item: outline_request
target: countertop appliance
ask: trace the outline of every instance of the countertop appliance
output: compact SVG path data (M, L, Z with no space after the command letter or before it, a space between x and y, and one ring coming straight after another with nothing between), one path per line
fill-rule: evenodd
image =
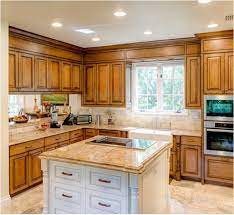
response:
M111 145L123 147L137 149L144 150L148 148L157 142L153 140L139 139L134 139L124 138L105 136L97 136L96 139L85 143L98 144Z
M204 97L204 120L224 121L233 121L233 97L228 95L208 95Z
M70 113L65 119L63 123L63 125L73 125L74 123L75 116L74 115Z
M58 111L56 110L56 106L54 105L52 105L51 110L51 119L50 128L60 128L61 126L58 122Z
M92 115L78 115L74 117L74 122L73 120L74 124L78 125L85 124L91 124L92 122Z
M228 156L233 156L233 122L229 122L211 121L205 121L204 124L204 153L207 154L213 155Z

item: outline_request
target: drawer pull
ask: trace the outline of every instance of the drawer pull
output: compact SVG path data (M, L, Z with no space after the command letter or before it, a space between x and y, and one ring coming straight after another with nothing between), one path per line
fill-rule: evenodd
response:
M62 172L62 174L68 176L72 176L74 174L70 173Z
M31 146L25 146L25 148L32 148L32 144Z
M72 196L64 194L62 194L62 196L68 198L72 198Z
M59 138L54 139L57 141L61 139Z
M111 183L111 181L109 180L102 179L98 179L99 182L107 183Z
M105 207L111 207L111 205L110 204L106 204L99 202L98 201L98 205Z

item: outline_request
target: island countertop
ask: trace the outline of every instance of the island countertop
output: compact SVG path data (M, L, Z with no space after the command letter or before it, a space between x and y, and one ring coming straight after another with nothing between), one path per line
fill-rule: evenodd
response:
M138 174L142 173L151 162L160 155L167 150L172 147L172 143L168 141L156 141L156 143L144 150L135 149L116 146L91 144L86 143L96 138L94 137L89 139L79 142L60 148L56 149L52 151L43 152L39 157L42 159L53 160L59 161L76 164L81 164L90 166L99 167L116 170Z

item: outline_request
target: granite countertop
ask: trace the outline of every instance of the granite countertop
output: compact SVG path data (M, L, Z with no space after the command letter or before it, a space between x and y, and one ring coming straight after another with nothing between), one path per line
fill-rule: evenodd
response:
M76 143L60 148L42 153L39 157L42 159L53 160L72 163L99 167L111 169L139 174L142 173L151 162L153 160L163 152L167 150L172 147L172 143L168 141L155 141L155 144L144 150L140 150L116 146L104 145L88 144L85 142L89 142L95 138L95 137Z
M79 129L86 128L105 129L113 130L128 131L135 129L134 127L123 126L107 125L96 126L95 124L90 124L92 125L81 125L63 126L60 128L50 128L45 131L40 131L36 129L31 131L23 132L10 135L9 140L9 145L13 145L17 144L34 140L51 136L60 134Z

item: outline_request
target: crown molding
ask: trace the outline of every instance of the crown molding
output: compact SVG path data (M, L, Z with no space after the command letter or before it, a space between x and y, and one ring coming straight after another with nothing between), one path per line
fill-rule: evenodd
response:
M229 30L219 31L211 32L201 33L195 34L196 37L200 39L203 39L215 37L233 37L233 30L231 29Z

